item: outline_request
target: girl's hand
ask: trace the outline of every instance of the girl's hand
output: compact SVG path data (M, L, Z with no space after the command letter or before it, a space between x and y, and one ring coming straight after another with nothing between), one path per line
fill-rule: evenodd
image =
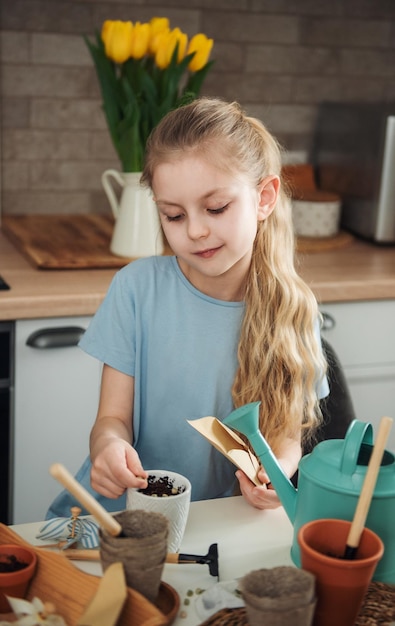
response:
M141 464L138 454L130 444L124 440L119 438L112 438L105 446L93 461L91 472L91 484L94 490L106 497L113 498L117 498L122 495L127 488L136 488L143 489L147 487L147 474Z
M258 509L274 509L280 506L281 503L276 493L273 489L269 481L269 477L263 469L261 469L258 474L258 478L262 483L262 485L258 486L251 482L244 472L239 470L235 473L239 481L240 489L242 494L249 504Z

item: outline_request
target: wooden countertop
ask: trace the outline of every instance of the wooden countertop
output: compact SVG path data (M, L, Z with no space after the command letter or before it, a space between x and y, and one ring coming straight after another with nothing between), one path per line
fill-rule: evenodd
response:
M16 249L0 231L0 275L12 288L8 291L0 291L0 321L8 320L36 318L93 315L104 297L116 269L94 270L39 270L34 268ZM300 254L298 260L300 273L313 290L319 302L336 302L366 300L395 299L395 246L381 247L356 240L342 248L320 252Z

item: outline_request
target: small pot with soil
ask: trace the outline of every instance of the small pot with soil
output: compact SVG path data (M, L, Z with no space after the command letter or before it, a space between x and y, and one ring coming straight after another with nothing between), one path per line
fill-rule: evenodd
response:
M157 513L140 510L124 511L114 515L115 520L120 523L123 535L114 537L103 529L99 529L100 545L100 559L104 571L112 564L118 561L122 562L124 570L127 586L135 589L147 598L150 602L155 603L157 599L167 552L168 521L164 516Z
M138 509L160 513L168 519L169 523L168 552L176 552L179 550L184 533L189 511L191 495L191 484L187 478L175 472L164 470L147 470L148 476L148 484L147 488L143 490L133 489L128 489L127 494L127 509L132 510Z
M7 600L6 596L24 598L29 584L35 572L37 561L37 556L34 550L19 545L3 544L0 547L0 613L6 613L12 610Z

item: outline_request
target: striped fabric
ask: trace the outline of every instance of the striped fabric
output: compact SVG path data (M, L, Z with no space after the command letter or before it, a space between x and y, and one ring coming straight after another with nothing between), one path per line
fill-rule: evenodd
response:
M71 545L77 542L81 544L83 548L95 548L99 546L98 525L93 519L87 518L79 518L75 519L71 518L61 518L57 517L50 520L43 525L40 530L38 535L36 535L36 539L47 540L51 539L57 541L66 542L62 549L66 549Z

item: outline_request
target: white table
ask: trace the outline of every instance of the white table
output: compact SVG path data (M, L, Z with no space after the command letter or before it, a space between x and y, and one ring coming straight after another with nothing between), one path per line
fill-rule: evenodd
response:
M292 565L290 551L293 535L293 528L282 507L271 511L260 511L249 506L242 497L229 498L196 502L191 503L187 525L180 552L205 555L212 543L218 543L220 581L230 581L239 578L251 570L282 565ZM217 579L209 575L208 565L188 564L165 564L163 580L174 587L180 595L180 612L184 612L184 617L179 617L174 621L175 626L195 626L203 621L195 610L195 592L188 605L184 605L188 590L205 589L216 584ZM35 539L42 522L16 525L11 528L32 545L46 544ZM75 562L76 566L91 574L101 575L101 567L99 563Z

